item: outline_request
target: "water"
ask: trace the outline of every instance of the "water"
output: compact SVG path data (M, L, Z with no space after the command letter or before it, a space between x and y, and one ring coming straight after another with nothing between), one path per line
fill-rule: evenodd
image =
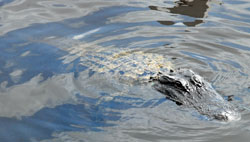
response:
M70 1L64 0L36 0L0 0L0 119L0 142L51 142L68 141L72 142L107 141L155 141L219 141L223 142L248 141L250 132L250 89L249 78L250 70L249 61L250 49L249 45L250 31L250 2L246 0L198 0L185 4L175 0L166 1L162 0L153 1L139 0L127 1L109 0L94 0L88 1L74 0ZM179 67L192 69L208 80L219 93L224 96L234 95L233 104L240 109L241 120L232 122L224 123L209 120L191 108L183 108L168 100L163 95L156 91L147 83L143 83L147 77L159 70L166 70Z

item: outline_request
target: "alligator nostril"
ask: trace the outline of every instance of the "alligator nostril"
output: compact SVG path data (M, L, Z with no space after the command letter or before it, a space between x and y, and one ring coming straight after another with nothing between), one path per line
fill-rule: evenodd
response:
M236 121L241 119L241 115L235 110L232 108L228 108L228 110L224 110L219 113L218 113L214 115L214 119L216 119L222 121Z
M233 99L234 95L230 95L228 96L227 97L228 102L229 101L233 101Z
M214 118L218 120L227 121L228 121L228 117L226 115L218 114L213 116L215 117Z

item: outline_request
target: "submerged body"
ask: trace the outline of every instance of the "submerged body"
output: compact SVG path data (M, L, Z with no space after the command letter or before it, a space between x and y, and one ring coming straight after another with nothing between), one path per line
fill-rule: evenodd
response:
M219 94L215 91L213 87L199 75L188 69L179 69L174 72L171 69L169 74L163 74L159 73L157 76L152 78L152 80L154 83L153 87L157 90L165 95L169 99L175 102L179 105L183 105L195 108L199 113L208 117L208 118L220 120L225 121L239 120L241 117L239 113L236 108L227 101Z

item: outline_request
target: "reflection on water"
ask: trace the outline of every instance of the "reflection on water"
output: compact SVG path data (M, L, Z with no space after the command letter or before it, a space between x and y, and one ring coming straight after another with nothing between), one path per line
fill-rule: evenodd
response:
M26 141L30 140L30 136L34 139L38 140L51 138L54 132L89 131L103 131L104 127L109 127L117 125L114 121L124 121L129 118L123 117L121 111L122 111L134 108L145 108L150 107L152 108L158 106L166 100L165 98L159 99L145 99L134 96L135 97L124 96L129 92L126 92L125 86L117 86L118 82L108 81L104 81L108 79L101 76L96 76L89 78L83 71L79 78L75 78L73 74L62 74L48 79L44 81L40 75L23 84L7 88L3 91L1 91L0 102L0 106L2 109L0 111L0 124L4 129L0 129L0 140L5 141L15 141L19 140ZM110 85L106 91L101 87L90 87L91 82L96 82L95 80L99 81L100 84L105 85L105 84ZM109 95L111 88L116 91ZM148 92L155 93L153 90L149 90L145 88ZM6 136L6 131L9 132ZM15 137L10 136L15 134ZM141 89L136 87L134 88Z
M9 3L13 1L14 0L1 0L0 2L0 6L2 6Z
M203 20L196 18L204 18L207 16L207 12L209 7L208 0L181 0L176 2L176 6L175 6L172 8L163 7L155 6L149 6L150 9L153 10L161 11L166 12L188 16L182 23L187 26L195 26L199 24L203 23ZM166 25L173 25L177 23L173 21L172 21L157 21L161 24ZM193 17L194 18L189 18L189 17Z
M206 16L207 9L209 8L207 2L208 4L208 0L190 0L188 1L184 0L180 0L180 2L176 2L177 4L178 5L173 8L166 8L170 10L170 13L179 14L188 16L198 18L202 18Z
M250 2L246 0L234 1L226 1L222 4L215 0L171 1L160 0L156 1L128 0L122 1L112 0L108 1L94 0L90 1L46 0L2 0L0 12L0 126L0 141L6 142L21 141L19 142L98 141L200 141L247 141L249 134L249 117L250 91L249 87L250 33L249 15ZM159 71L163 72L177 67L190 68L201 75L212 84L221 95L225 96L234 95L233 104L240 108L243 120L224 124L218 122L210 121L191 108L183 108L168 100L161 94L154 90L147 81L148 77Z

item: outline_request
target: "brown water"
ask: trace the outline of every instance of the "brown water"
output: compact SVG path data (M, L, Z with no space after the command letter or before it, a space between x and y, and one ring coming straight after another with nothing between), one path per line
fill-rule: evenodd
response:
M123 142L166 141L233 142L237 141L248 142L250 137L250 85L249 81L250 69L249 61L250 57L250 1L244 0L196 0L188 2L183 2L176 0L146 0L126 0L122 1L114 0L93 0L89 1L77 0L0 0L0 142L57 142L61 141L80 142L116 141ZM224 123L213 120L209 120L191 108L186 108L178 106L153 89L149 84L145 83L148 77L157 72L179 67L192 69L209 81L222 96L234 95L232 103L239 108L242 120Z

